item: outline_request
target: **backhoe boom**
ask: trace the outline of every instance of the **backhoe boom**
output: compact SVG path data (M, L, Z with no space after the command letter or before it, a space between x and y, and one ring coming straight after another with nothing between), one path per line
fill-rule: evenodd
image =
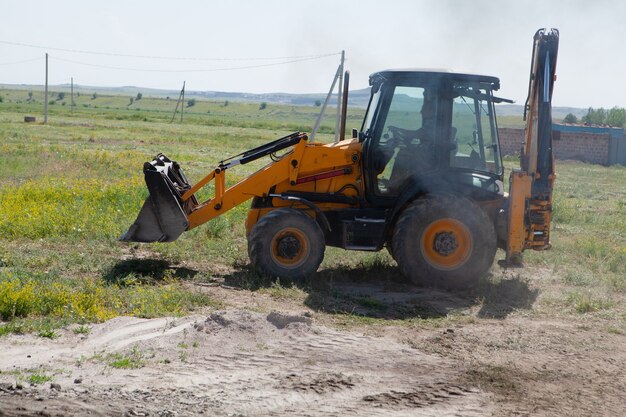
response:
M552 147L552 126L551 105L558 49L559 33L557 29L539 29L535 35L534 40L528 94L525 107L526 126L520 162L521 168L513 171L510 178L510 198L508 214L508 233L506 262L510 264L521 264L521 252L526 249L542 250L550 248L549 240L552 206L552 198L555 175Z

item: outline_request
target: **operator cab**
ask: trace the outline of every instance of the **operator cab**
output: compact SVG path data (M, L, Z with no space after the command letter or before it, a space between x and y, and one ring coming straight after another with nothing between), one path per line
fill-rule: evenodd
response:
M493 91L499 89L499 79L495 77L430 70L386 70L370 75L371 96L360 137L364 147L367 197L369 201L391 206L407 188L423 188L424 192L450 184L462 184L466 188L479 188L486 192L502 194L503 169L498 140L494 102L508 101L493 96Z

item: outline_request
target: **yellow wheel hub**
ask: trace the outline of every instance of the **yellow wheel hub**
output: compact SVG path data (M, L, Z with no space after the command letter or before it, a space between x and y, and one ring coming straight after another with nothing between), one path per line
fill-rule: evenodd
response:
M420 245L422 254L427 262L436 268L443 270L452 270L457 268L464 264L469 258L471 254L473 243L472 237L467 227L458 220L449 218L443 218L435 221L428 225L422 235Z
M273 260L284 268L296 268L305 262L310 252L310 243L308 238L301 230L294 228L285 228L278 232L273 238L271 244L271 255Z

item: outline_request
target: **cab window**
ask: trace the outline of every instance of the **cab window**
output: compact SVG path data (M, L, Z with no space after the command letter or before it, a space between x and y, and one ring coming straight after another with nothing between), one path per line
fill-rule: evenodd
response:
M455 97L453 101L451 137L454 147L450 157L450 166L454 167L500 174L502 171L495 120L494 109L490 91L468 84L459 83L454 86Z

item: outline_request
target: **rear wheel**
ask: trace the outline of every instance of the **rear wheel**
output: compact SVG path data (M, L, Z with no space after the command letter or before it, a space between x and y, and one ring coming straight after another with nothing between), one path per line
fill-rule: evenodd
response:
M404 210L395 226L392 241L392 249L394 257L405 276L418 285L448 288L462 288L471 286L484 276L492 265L496 249L496 236L493 223L487 214L474 201L458 196L434 195L413 202Z
M323 233L319 226L312 218L301 212L293 209L286 208L272 211L259 220L252 230L248 237L248 251L251 262L255 268L265 275L272 277L278 277L292 281L301 280L316 272L324 257L325 242Z

